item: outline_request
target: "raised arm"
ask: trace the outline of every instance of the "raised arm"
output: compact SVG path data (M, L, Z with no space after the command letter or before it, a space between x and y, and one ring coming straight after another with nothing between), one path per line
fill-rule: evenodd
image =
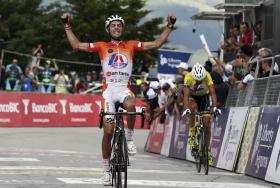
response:
M144 49L147 50L155 48L160 48L166 40L168 37L173 28L176 21L176 17L174 16L168 16L167 19L167 25L164 29L159 38L154 41L146 42L144 42Z
M69 42L70 42L71 45L74 50L79 50L86 51L87 47L87 43L82 43L80 42L72 31L71 24L71 17L69 13L67 12L65 13L61 16L61 20L64 26L65 31Z

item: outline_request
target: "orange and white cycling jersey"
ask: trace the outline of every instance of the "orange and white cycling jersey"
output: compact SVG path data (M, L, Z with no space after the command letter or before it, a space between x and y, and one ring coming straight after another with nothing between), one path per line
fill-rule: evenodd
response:
M135 40L130 41L116 43L112 42L102 42L88 43L87 50L89 52L98 52L102 65L103 75L104 73L103 80L102 94L101 107L107 112L115 112L115 103L118 102L123 103L125 97L129 95L131 96L135 95L130 91L130 82L129 82L132 72L132 67L133 59L135 52L144 50L144 46L143 43Z
M132 67L133 59L135 52L144 50L144 43L134 40L124 42L122 41L117 43L115 42L102 42L88 43L87 51L92 52L98 52L102 65L103 72L105 80L106 81L102 84L106 84L106 87L127 86L129 85L129 80L131 76L132 72Z

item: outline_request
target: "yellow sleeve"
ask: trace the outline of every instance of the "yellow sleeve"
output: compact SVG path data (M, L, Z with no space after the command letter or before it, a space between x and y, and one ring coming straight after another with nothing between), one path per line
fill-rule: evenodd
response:
M192 76L191 78L190 73L187 73L184 78L184 85L189 86L191 85L191 80Z
M206 77L207 83L206 81L207 86L209 86L213 85L213 81L211 76L209 72L206 73Z

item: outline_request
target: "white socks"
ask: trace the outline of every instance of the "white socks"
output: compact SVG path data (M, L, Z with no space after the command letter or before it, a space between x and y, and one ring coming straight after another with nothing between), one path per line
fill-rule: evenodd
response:
M127 132L127 136L126 137L127 141L133 141L133 137L134 131L133 129L129 129L128 127Z
M110 159L103 159L102 162L104 172L107 171L107 172L110 171L109 160Z

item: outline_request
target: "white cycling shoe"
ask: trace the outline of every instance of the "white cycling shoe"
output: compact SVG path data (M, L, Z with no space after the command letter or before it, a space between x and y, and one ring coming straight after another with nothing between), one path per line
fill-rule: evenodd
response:
M137 150L135 145L133 141L127 141L128 153L130 156L134 156L137 152Z
M103 175L101 179L102 182L104 186L112 186L112 175L110 171L105 171L104 170Z

